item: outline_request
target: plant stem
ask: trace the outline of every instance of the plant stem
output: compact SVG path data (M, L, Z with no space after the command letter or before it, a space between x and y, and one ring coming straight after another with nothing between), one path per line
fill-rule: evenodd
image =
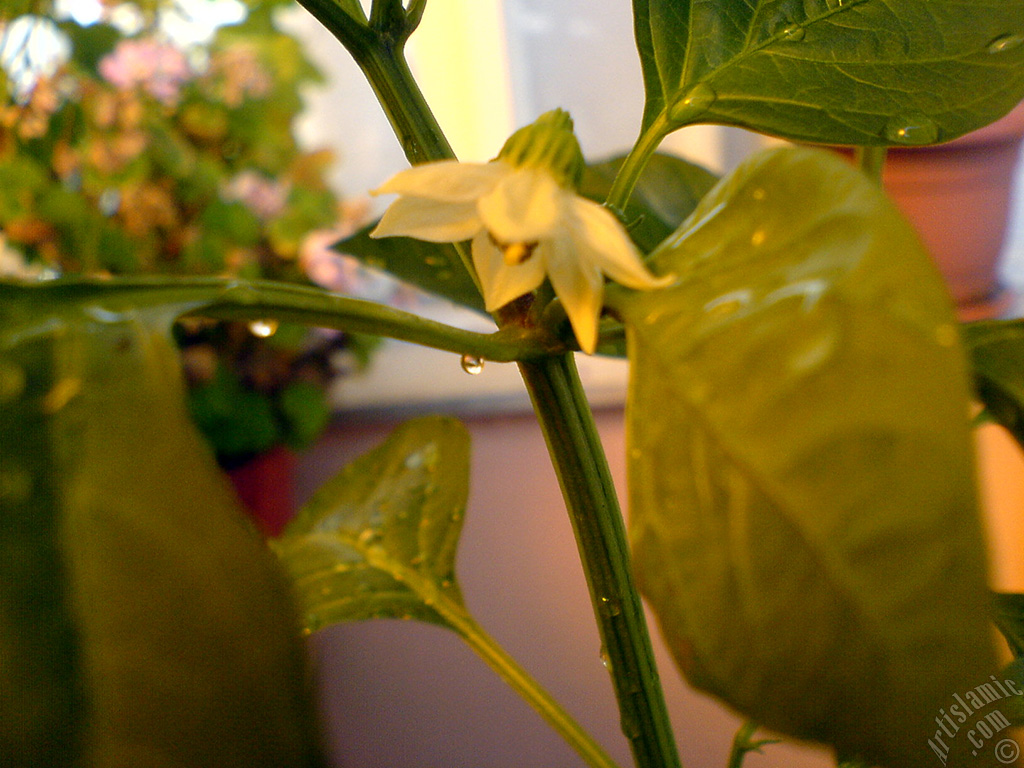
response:
M488 334L467 331L386 306L325 292L314 288L271 282L250 282L203 278L150 277L94 280L87 279L44 282L7 289L0 286L0 301L7 291L31 292L41 299L57 302L75 299L95 308L113 312L142 308L172 307L178 312L220 319L253 320L270 318L307 325L389 337L441 350L470 355L497 362L509 362L543 356L565 348L563 343L539 330L513 326Z
M743 762L748 752L755 751L758 747L751 740L758 728L758 724L747 719L741 726L735 734L732 744L727 768L741 768Z
M623 731L630 742L636 765L645 768L677 768L680 764L642 607L633 579L624 523L603 449L571 354L520 362L520 368L548 446L573 526L621 714Z
M862 146L855 149L855 157L858 165L864 174L869 178L881 184L884 166L887 153L887 148L883 146Z
M624 525L607 462L571 354L563 354L520 363L520 369L549 448L575 532L602 640L606 647L623 726L638 768L676 768L680 766L640 599L633 582ZM373 41L361 34L352 46L332 25L332 17L343 12L331 6L331 0L299 0L346 45L369 80L411 164L455 157L403 58L401 42L386 46L380 37ZM616 179L610 198L613 205L623 206L648 159L669 129L665 114L644 132ZM468 252L460 246L463 263L479 289L480 284ZM421 4L412 3L409 10L421 11ZM515 323L498 322L503 329Z
M663 139L671 131L667 115L662 112L641 134L620 167L606 198L606 205L617 211L623 210L643 170Z
M514 690L539 713L552 728L565 739L592 768L618 768L617 764L607 753L563 708L529 673L525 670L468 614L462 612L460 617L445 614L445 617L459 633L463 640Z

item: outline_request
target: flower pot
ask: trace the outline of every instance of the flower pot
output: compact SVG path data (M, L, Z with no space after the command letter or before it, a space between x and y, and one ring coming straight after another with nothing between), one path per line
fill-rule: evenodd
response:
M1006 233L1012 187L1024 133L1024 106L1024 101L1004 118L982 129L945 144L928 147L890 149L883 177L886 188L898 206L915 226L946 279L962 319L969 320L998 315L1007 309L1012 297L1000 281L1000 256Z
M291 450L279 445L237 467L227 470L228 476L234 486L240 501L260 530L268 537L277 537L295 513L296 507L294 499L296 456Z

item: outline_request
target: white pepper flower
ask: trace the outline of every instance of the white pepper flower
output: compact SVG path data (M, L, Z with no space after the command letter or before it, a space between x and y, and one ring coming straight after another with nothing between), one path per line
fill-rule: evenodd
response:
M566 311L581 349L591 354L596 347L605 275L628 288L649 289L666 286L673 278L660 278L650 274L624 228L609 210L574 193L574 186L584 163L567 114L558 110L542 116L538 121L512 135L496 160L488 163L461 163L453 160L422 164L396 174L374 193L397 193L400 197L392 203L373 232L372 237L405 236L432 242L472 241L472 256L483 290L486 309L491 312L540 286L547 277Z

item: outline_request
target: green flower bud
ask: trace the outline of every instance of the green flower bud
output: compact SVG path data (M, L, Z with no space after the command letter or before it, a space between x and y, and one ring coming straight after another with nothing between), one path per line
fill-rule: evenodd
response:
M579 187L585 164L579 143L573 132L573 123L568 113L559 108L543 114L533 123L514 132L507 140L496 158L516 167L547 168L562 187L574 190Z

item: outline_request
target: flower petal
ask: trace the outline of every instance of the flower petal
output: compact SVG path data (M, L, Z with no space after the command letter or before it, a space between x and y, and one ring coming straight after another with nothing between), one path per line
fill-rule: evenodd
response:
M474 201L491 191L500 180L511 173L511 168L506 163L461 163L455 160L449 160L421 164L399 172L370 194L376 195L391 193L454 203Z
M556 294L563 304L581 349L588 354L592 354L596 348L598 333L598 322L603 300L604 280L600 270L594 262L587 259L582 251L582 244L575 242L567 230L558 236L542 242L534 257L544 259L547 273Z
M493 242L487 232L481 232L472 241L472 256L484 293L485 306L488 311L494 311L515 299L537 288L544 280L544 262L537 258L531 258L521 264L512 266L506 263L503 253Z
M479 199L478 210L485 227L500 242L506 244L537 242L550 234L557 224L562 213L563 201L567 194L557 183L550 173L540 169L522 168L515 170L500 180L493 190Z
M579 259L592 261L613 280L627 287L637 289L649 289L665 287L675 281L675 275L659 277L649 272L625 229L608 209L587 199L577 197L572 202L567 218L567 223L580 250Z
M454 203L411 197L400 197L389 206L376 227L369 235L374 238L397 236L406 236L432 242L457 242L471 238L483 229L474 203Z

